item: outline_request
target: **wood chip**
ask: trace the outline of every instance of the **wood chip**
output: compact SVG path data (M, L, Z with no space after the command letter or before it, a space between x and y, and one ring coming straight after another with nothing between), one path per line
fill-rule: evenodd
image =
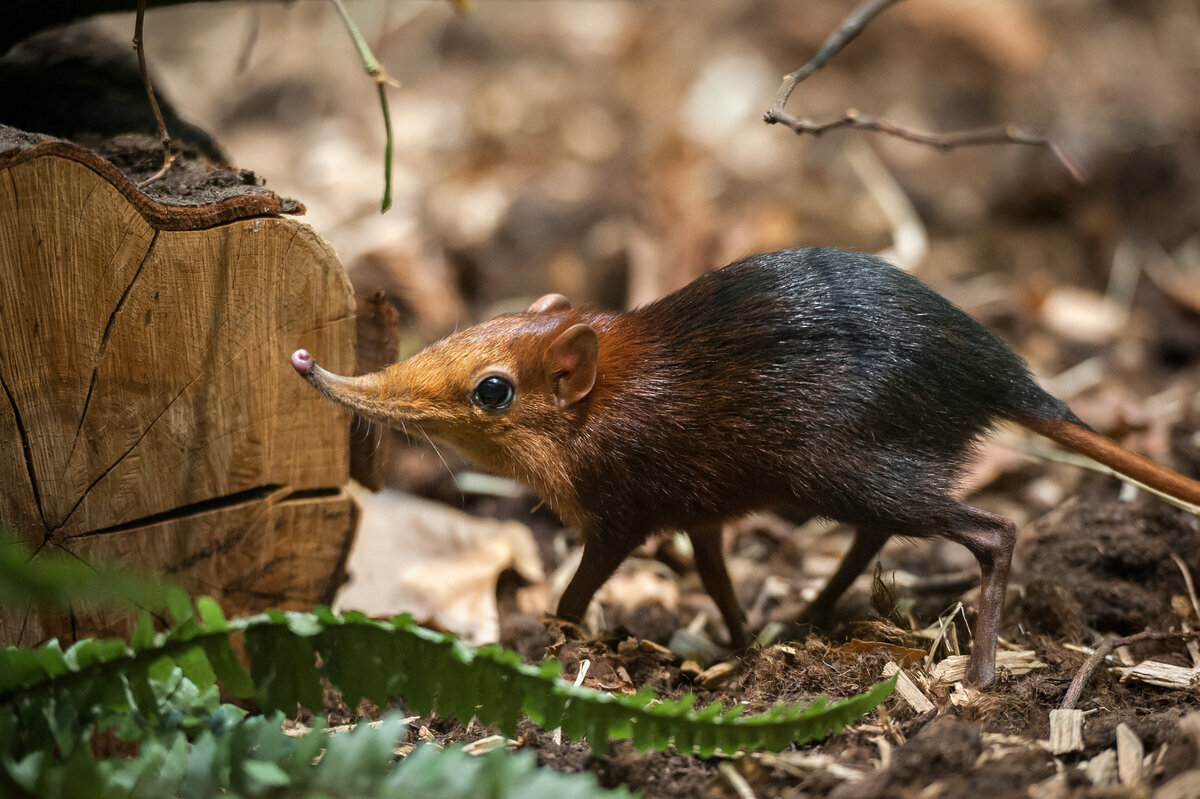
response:
M975 768L981 768L990 763L1002 761L1011 756L1033 752L1044 754L1048 747L1048 742L1016 735L1012 735L984 732L981 736L985 748L976 759ZM1040 799L1042 795L1030 793L1031 796L1036 796Z
M903 672L895 662L890 662L884 665L883 673L886 678L898 674L896 693L918 714L922 714L936 710L935 706L907 674Z
M1082 728L1083 712L1078 709L1055 709L1050 711L1049 719L1050 723L1050 751L1055 755L1083 750Z
M862 780L865 775L860 771L845 765L830 755L806 751L790 751L776 754L767 752L751 753L753 757L764 766L777 768L793 775L803 777L816 772L824 772L834 779L844 782L854 782Z
M1200 690L1200 670L1182 667L1148 659L1130 668L1114 667L1112 671L1121 675L1121 681L1135 680L1164 688Z
M950 684L960 682L965 676L968 656L957 655L944 658L933 666L931 673L932 678L935 683Z
M654 641L644 639L640 639L637 644L642 651L674 659L675 655L670 649Z
M1178 728L1183 735L1190 739L1195 747L1195 762L1200 763L1200 711L1191 711L1178 722Z
M961 682L955 682L953 690L950 695L950 700L953 706L958 707L968 707L977 703L984 695L981 691L967 687Z
M1127 724L1121 723L1116 727L1117 761L1118 774L1121 784L1132 787L1142 784L1143 779L1143 770L1144 748L1140 739Z
M463 746L463 751L472 756L478 756L497 749L506 747L514 750L518 747L516 741L511 740L502 735L496 734L472 742Z
M697 678L703 671L700 665L694 660L689 659L683 661L679 668L681 674L693 679Z
M1115 782L1118 773L1117 754L1114 749L1108 749L1080 765L1094 786L1103 787L1111 785Z
M730 679L737 673L739 666L736 662L725 661L714 665L699 674L696 679L698 684L706 688L713 688L722 685Z
M1038 659L1032 650L1022 650L1018 651L998 651L996 658L997 669L1003 669L1015 676L1021 676L1035 669L1045 668L1046 664ZM935 683L949 684L958 682L964 679L969 656L947 656L932 668L932 677Z
M877 746L879 750L879 770L886 770L890 767L892 760L893 747L890 741L884 736L880 735L870 736L869 740Z

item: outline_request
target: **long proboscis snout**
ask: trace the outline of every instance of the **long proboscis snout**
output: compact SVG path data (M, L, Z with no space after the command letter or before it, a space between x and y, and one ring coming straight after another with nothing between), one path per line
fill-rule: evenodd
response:
M307 350L299 349L292 354L291 363L296 370L307 382L324 395L362 415L383 419L390 419L393 414L391 404L385 401L379 390L377 374L370 374L354 377L348 377L332 373L319 366Z

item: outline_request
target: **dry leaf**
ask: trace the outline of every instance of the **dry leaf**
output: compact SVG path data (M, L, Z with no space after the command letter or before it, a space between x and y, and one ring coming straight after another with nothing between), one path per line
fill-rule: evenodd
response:
M1096 344L1107 343L1119 334L1128 321L1128 312L1101 294L1073 287L1059 287L1052 290L1046 297L1040 309L1042 320L1056 335L1077 341Z
M899 665L909 665L920 663L927 655L925 650L906 647L885 642L853 640L832 650L834 657L844 660L856 659L864 655L881 653L890 655Z
M420 619L429 619L474 644L496 641L499 632L495 585L500 572L511 567L530 580L543 580L542 564L531 532L524 524L477 518L437 503L388 490L375 494L351 487L362 514L356 541L346 566L351 578L339 593L334 605L339 609L358 609L375 616L409 612Z

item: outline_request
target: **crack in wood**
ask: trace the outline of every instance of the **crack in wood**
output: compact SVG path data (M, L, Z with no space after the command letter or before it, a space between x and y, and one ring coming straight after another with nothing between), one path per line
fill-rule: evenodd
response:
M295 554L285 554L274 557L255 570L246 572L227 582L224 590L231 592L238 592L253 594L260 590L247 585L252 586L263 581L269 577L281 567L299 560L299 556Z
M201 229L197 213L171 211L188 224L140 225L138 214L146 209L107 189L105 175L62 153L42 152L43 161L16 169L0 152L0 259L27 265L0 300L0 320L26 307L24 291L49 292L25 325L6 331L0 359L5 394L21 424L3 418L7 446L0 491L15 495L0 506L39 558L58 551L156 573L221 597L241 616L282 601L309 608L337 587L330 566L342 577L357 512L345 489L343 411L325 407L290 367L285 355L301 344L320 351L331 367L351 361L353 295L332 249L303 224L274 217L247 225L229 217L206 217L229 230ZM128 634L136 615L88 603L50 613L14 608L0 615L0 633L5 639ZM73 352L78 356L53 376L64 406L54 407L43 386L47 356ZM47 263L62 271L60 285L48 285L38 276ZM158 304L150 299L161 279L168 288ZM78 224L63 224L64 207ZM65 288L68 307L57 300Z
M251 597L268 606L278 605L293 598L284 592L268 592L249 589L227 589L225 594L230 595L236 594L245 597Z
M112 534L171 521L179 520L217 510L225 509L266 499L284 489L283 484L268 484L229 494L199 501L130 521L69 536L64 540L77 540Z
M287 241L283 248L279 259L279 263L284 265L288 264L288 256L293 245L296 240L301 233L302 228L297 227Z
M65 555L77 561L93 571L98 571L96 565L73 551L60 542L51 542L53 546ZM143 612L149 613L156 621L164 627L172 626L170 620L157 610L143 605L139 602L130 601L130 604ZM71 632L71 641L77 641L80 637L77 627L78 621L75 604L68 604L68 609ZM24 635L24 627L21 632L21 640Z
M164 574L176 574L190 570L193 566L209 558L218 552L230 550L244 539L251 525L249 520L245 523L239 524L228 530L226 534L213 540L206 546L188 555L181 561L164 566L162 570ZM213 587L223 590L222 585Z
M174 404L204 373L204 368L186 383L145 427L135 441L100 474L89 485L81 494L71 509L61 521L51 529L51 533L61 530L68 522L81 505L92 489L121 464L124 459L130 455L163 416Z
M298 502L313 499L320 499L337 497L342 494L342 487L322 487L320 488L313 488L296 490L282 497L279 501L281 504L286 503Z
M116 304L106 323L98 348L94 366L75 435L65 463L69 463L77 445L82 431L98 377L99 370L102 364L115 321L126 302L145 265L154 251L160 232L155 230L144 255L138 265L132 278Z
M7 177L9 186L13 197L13 208L18 209L22 207L20 195L18 191L16 182L12 175L10 170L4 170L3 174Z
M19 408L11 391L0 374L0 387L2 387L11 407L23 451L28 475L34 500L44 529L48 527L40 494L33 462L31 444L21 416Z

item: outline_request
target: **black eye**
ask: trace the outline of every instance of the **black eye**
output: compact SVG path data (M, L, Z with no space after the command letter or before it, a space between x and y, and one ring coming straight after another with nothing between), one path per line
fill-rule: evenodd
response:
M503 410L510 406L514 398L514 388L508 380L499 376L490 376L483 379L476 387L472 396L473 401L478 405L486 409L495 410Z

